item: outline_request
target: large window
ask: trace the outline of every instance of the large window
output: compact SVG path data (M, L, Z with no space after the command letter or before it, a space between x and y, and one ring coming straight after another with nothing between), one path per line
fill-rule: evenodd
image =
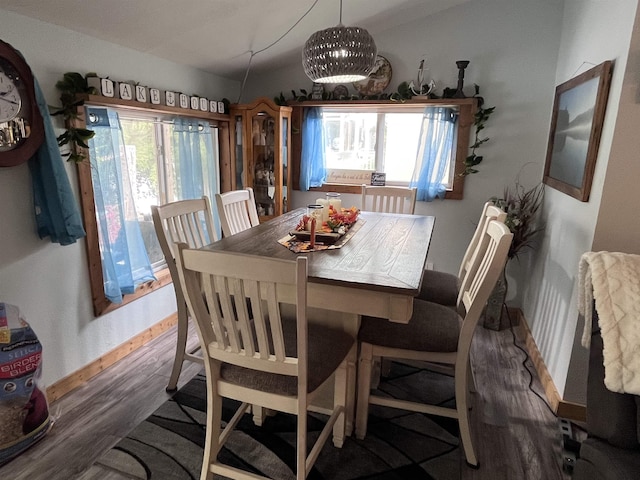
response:
M430 185L424 189L438 190L438 197L462 199L464 177L459 174L464 171L464 160L468 154L470 133L476 102L474 98L460 99L395 102L386 101L304 102L294 105L294 132L299 131L301 135L293 137L294 188L341 191L347 193L358 193L362 183L369 184L372 172L385 173L387 185L417 186L420 198L420 184L438 183L437 188ZM317 147L311 153L302 145L306 138L309 145L309 120L313 120L313 125L322 124L322 135L313 134L313 143L317 145L317 139L322 138L323 150L320 154ZM321 186L317 180L320 162L313 161L311 168L298 162L307 162L311 159L323 158L324 178ZM300 167L305 178L298 183Z
M83 112L87 127L95 131L95 136L90 142L89 161L78 165L82 199L95 314L100 315L170 282L170 276L155 234L151 213L151 206L183 199L200 198L205 194L211 198L220 190L220 162L228 160L228 122L226 116L167 108L131 109L110 103L103 105L98 101ZM220 158L221 150L225 155L225 159Z
M389 111L385 112L347 111L343 108L323 108L323 121L325 133L325 143L326 166L329 172L335 176L342 170L358 170L369 173L374 172L386 173L386 184L401 185L408 185L413 175L419 143L424 108L416 105L415 109L407 109L397 112ZM451 184L451 171L447 176L447 185Z

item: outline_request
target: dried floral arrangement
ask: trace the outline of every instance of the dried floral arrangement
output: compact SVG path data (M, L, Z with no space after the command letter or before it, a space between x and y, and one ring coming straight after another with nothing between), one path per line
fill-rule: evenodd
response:
M524 250L533 248L536 235L545 228L539 223L537 216L542 206L544 195L544 184L540 183L528 190L516 180L515 184L512 188L506 187L502 197L493 197L489 200L495 205L501 208L508 214L505 223L513 234L513 239L508 256L510 259L519 256Z

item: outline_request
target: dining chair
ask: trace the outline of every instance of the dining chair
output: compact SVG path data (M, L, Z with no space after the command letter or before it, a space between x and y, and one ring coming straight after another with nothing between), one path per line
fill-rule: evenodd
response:
M183 244L179 244L177 263L188 306L197 326L202 349L204 353L207 384L207 413L205 446L201 480L211 480L214 474L232 478L268 478L242 471L217 460L220 449L251 404L257 403L262 406L297 416L295 479L301 480L306 478L333 428L333 443L337 448L343 445L345 433L345 409L347 397L347 357L355 358L357 345L355 339L343 330L307 322L307 258L302 256L293 261L224 252L189 249ZM333 404L326 424L307 455L307 414L311 403L333 375ZM221 432L222 398L232 399L242 403ZM245 299L249 302L253 313L250 317Z
M468 387L470 370L469 365L470 348L474 332L485 304L505 264L513 235L503 223L491 220L479 241L482 247L475 252L472 264L477 266L473 279L464 285L462 295L464 314L463 319L454 309L431 302L415 300L412 317L407 324L394 323L382 318L364 317L358 336L360 352L358 366L358 382L356 416L356 437L362 439L366 435L369 405L373 404L457 419L459 423L461 440L467 463L474 468L478 466L470 431L468 409L470 402ZM370 393L372 364L374 357L430 362L452 366L454 371L455 395L455 409L412 401L374 395Z
M361 196L361 209L365 211L370 211L386 213L414 214L415 209L417 188L413 188L393 186L372 186L363 184Z
M253 189L249 187L241 190L235 190L215 195L217 209L221 224L223 235L227 237L248 229L259 224L259 222Z
M503 210L496 206L491 202L485 202L479 221L462 259L457 276L453 274L436 270L425 270L423 274L420 292L416 298L437 303L444 305L453 307L459 305L461 286L467 272L471 266L471 260L490 221L495 220L503 223L506 219L507 214Z
M172 370L166 391L171 392L176 390L178 381L184 361L189 361L203 364L202 356L195 355L200 346L190 351L186 351L189 317L175 262L175 256L174 243L183 242L194 248L203 246L217 240L217 235L213 226L213 220L211 206L209 198L205 196L200 199L178 201L159 206L151 206L152 215L155 231L171 276L176 297L177 311L177 335L176 352Z

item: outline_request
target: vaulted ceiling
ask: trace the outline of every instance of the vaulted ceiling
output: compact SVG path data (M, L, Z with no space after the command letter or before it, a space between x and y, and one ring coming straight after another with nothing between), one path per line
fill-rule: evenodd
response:
M340 0L47 0L0 0L0 8L172 61L232 79L241 80L247 67L252 51L257 52L250 61L252 70L259 71L291 64L300 59L302 48L307 38L317 30L336 26L340 19ZM346 26L358 26L366 28L375 37L376 33L435 13L470 0L343 0L342 23Z

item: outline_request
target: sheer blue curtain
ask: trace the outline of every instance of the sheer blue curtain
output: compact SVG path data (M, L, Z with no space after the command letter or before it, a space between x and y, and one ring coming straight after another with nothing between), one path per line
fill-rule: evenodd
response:
M95 131L95 135L89 142L93 186L104 280L105 295L112 302L117 304L122 303L123 294L133 294L137 286L145 282L155 279L143 240L133 197L125 148L119 117L114 110L101 108L87 108L87 117L90 121L90 128Z
M303 191L308 191L310 187L318 187L322 185L326 179L325 146L325 139L322 118L322 112L320 107L311 107L305 109L302 130L302 145L300 175L300 189Z
M431 201L437 198L443 198L446 191L445 175L448 170L448 164L454 167L451 161L454 145L454 136L457 114L455 110L447 107L436 107L430 106L425 108L423 118L415 167L410 187L417 187L417 199L421 201Z
M177 200L197 199L206 194L213 202L215 193L219 193L219 177L217 152L213 146L212 129L208 123L191 119L175 118L173 122L172 136L173 150L175 157L175 170L177 177L177 189L176 196ZM214 216L214 225L217 232L220 237L220 227L218 217Z

